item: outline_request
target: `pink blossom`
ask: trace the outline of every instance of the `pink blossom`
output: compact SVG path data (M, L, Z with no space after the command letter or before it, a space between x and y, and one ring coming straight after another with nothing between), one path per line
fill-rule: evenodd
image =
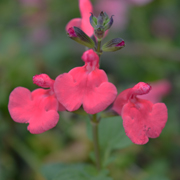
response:
M82 59L85 63L85 65L81 67L76 67L71 70L67 73L62 74L57 77L54 84L54 90L58 100L59 100L68 111L74 111L80 108L82 104L85 111L90 114L94 114L102 111L106 109L114 100L117 94L116 87L112 83L108 82L108 78L106 74L103 70L99 69L99 58L97 54L91 49L82 54Z
M90 23L89 19L90 15L90 13L93 13L93 8L91 3L90 0L79 0L79 7L81 15L81 18L75 18L70 21L67 25L66 27L66 31L68 31L68 29L74 26L78 27L83 31L89 36L92 36L94 32L93 28Z
M40 74L33 77L33 82L39 86L43 87L44 88L50 88L48 89L44 89L40 88L35 90L31 92L26 88L22 87L18 87L13 90L10 95L9 100L8 108L11 116L14 121L20 123L29 123L28 127L27 129L33 134L37 134L42 133L54 127L57 123L59 119L59 115L57 111L64 111L65 109L57 100L55 96L53 88L54 80L50 79L48 75L44 74Z
M137 97L137 95L141 95L146 94L150 91L151 87L150 85L142 82L141 82L137 84L132 88L127 89L120 93L114 103L112 109L122 116L123 121L123 125L127 136L130 138L133 143L138 144L146 144L149 140L149 138L155 138L159 136L165 126L168 117L166 105L163 103L158 103L154 104L151 102L147 100L143 99Z

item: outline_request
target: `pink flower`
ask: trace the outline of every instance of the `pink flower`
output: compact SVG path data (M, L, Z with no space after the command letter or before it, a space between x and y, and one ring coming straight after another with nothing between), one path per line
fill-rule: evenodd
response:
M170 93L171 87L171 85L169 81L165 80L161 80L156 82L151 83L152 90L147 94L145 94L141 96L136 96L139 97L140 97L147 100L151 101L152 103L156 103L162 101L163 96L164 96Z
M123 125L127 136L130 138L133 143L138 144L145 144L148 142L149 138L155 138L159 136L167 121L168 114L167 113L167 109L164 103L159 103L153 104L152 102L137 97L137 95L141 95L146 94L150 91L151 88L150 85L142 82L140 82L137 84L132 88L127 89L120 93L114 103L112 109L122 116L123 121Z
M50 88L48 89L44 89L40 88L35 90L31 92L27 89L23 87L18 87L13 90L10 95L9 100L8 108L11 116L14 121L20 123L29 123L28 127L27 129L33 134L37 134L42 133L54 127L57 123L59 119L59 115L57 111L64 111L65 109L57 100L55 96L53 88L54 80L50 79L48 75L44 74L40 74L33 77L33 81L35 84L40 86L44 88Z
M75 18L70 21L67 25L66 27L66 31L68 31L68 29L74 26L78 27L83 31L89 36L92 36L94 32L93 28L90 23L89 18L91 14L89 13L93 13L93 8L91 3L90 0L79 0L79 8L81 13L81 17L83 18Z
M116 88L113 84L109 82L106 74L103 70L99 69L99 58L97 54L91 49L82 54L82 59L85 63L85 65L81 67L74 68L67 73L58 76L55 81L54 86L54 90L58 100L59 100L68 111L74 111L80 108L82 104L85 111L90 114L94 114L102 111L108 107L114 100L117 94Z

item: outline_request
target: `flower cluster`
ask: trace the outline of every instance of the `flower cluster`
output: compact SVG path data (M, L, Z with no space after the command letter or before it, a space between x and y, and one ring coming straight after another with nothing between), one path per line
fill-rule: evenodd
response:
M112 83L108 82L108 78L106 74L103 70L99 69L99 56L91 49L83 53L82 58L86 65L74 68L67 73L62 74L57 77L54 82L48 75L44 74L36 75L33 78L33 82L37 85L44 88L50 88L48 89L44 89L40 88L35 90L31 92L27 89L22 87L18 87L13 90L10 95L8 108L11 116L14 121L21 123L29 123L28 130L34 134L38 134L48 130L54 127L57 123L59 119L59 115L56 111L62 111L66 110L70 111L74 111L80 108L82 104L84 109L88 114L94 114L100 112L104 110L115 100L117 93L116 87Z
M108 78L104 70L99 69L99 59L103 51L111 52L119 50L125 46L124 40L120 38L113 39L105 43L101 48L101 41L104 36L113 23L113 18L102 12L100 14L97 18L92 14L92 6L90 0L78 0L82 18L77 18L72 20L67 24L66 29L67 33L70 38L87 47L91 48L83 53L82 58L84 62L84 66L80 67L76 67L72 69L67 73L60 74L54 81L46 74L35 75L33 78L33 83L41 87L42 87L31 92L27 89L23 87L17 87L10 93L8 108L11 116L14 121L20 123L29 123L28 129L31 133L36 134L42 133L54 127L57 123L59 119L59 115L58 111L76 111L82 106L84 110L87 114L95 114L105 110L109 105L113 104L112 109L120 115L123 120L123 124L126 134L134 144L144 144L148 142L149 138L155 138L159 136L167 121L167 109L164 103L154 103L148 100L139 97L149 93L151 86L145 82L140 82L133 87L125 90L117 96L117 89L112 83L108 82ZM93 34L94 32L94 38L91 38Z

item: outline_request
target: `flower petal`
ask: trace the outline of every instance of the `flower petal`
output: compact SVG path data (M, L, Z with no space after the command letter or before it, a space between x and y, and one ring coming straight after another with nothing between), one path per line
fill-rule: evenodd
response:
M89 21L90 13L93 13L93 8L90 0L79 0L79 8L81 13L81 17Z
M153 138L155 138L159 136L161 132L164 127L167 120L167 110L166 106L162 103L158 103L154 105L149 101L140 99L139 98L139 102L135 104L129 102L125 105L123 106L122 113L123 124L126 134L131 140L133 143L138 144L146 144L148 141L148 137Z
M94 88L94 89L89 90L86 92L86 96L84 97L83 104L84 110L89 114L93 114L98 113L104 110L113 102L116 97L117 93L117 91L115 87L112 83L106 82L103 83L99 85L101 86L95 87Z
M58 101L56 99L54 92L51 92L53 91L49 89L45 89L39 88L35 90L31 93L33 101L37 103L36 106L46 110L48 111L49 110L53 110L57 111L58 109Z
M9 104L8 106L10 114L13 120L20 123L29 123L28 129L31 133L36 134L38 134L48 130L54 127L57 123L59 119L59 115L57 112L58 107L58 103L54 95L55 94L49 94L50 90L38 89L37 89L31 93L28 89L22 87L18 87L14 89L10 95Z
M85 66L81 67L77 67L72 69L69 73L65 73L61 75L56 78L54 86L54 90L58 99L68 111L74 111L78 109L83 104L84 109L87 113L92 114L94 114L103 110L109 106L114 100L117 94L117 90L113 84L108 82L108 79L106 73L102 70L97 69L91 72L86 72L85 67Z
M91 15L90 13L93 13L93 8L90 0L79 0L79 6L81 14L82 19L81 28L88 36L92 36L94 32L94 30L90 23L90 20L89 19Z
M131 89L130 87L129 89L127 89L123 91L118 95L113 104L113 105L112 109L117 113L120 115L121 115L121 112L123 107L128 101L129 97L129 93Z
M153 105L152 113L150 114L150 118L148 124L149 127L147 131L147 136L151 138L155 138L159 136L162 131L163 127L164 128L168 118L167 108L165 104L163 103L157 103Z
M57 98L60 103L69 111L74 111L80 108L80 106L81 106L84 93L84 87L86 83L86 78L83 77L87 75L83 73L80 72L83 71L83 68L77 67L79 68L76 68L78 72L75 77L71 76L71 74L67 73L60 75L56 78L54 85L54 90ZM79 70L81 71L78 71Z
M58 115L57 111L51 110L47 111L40 109L39 110L39 111L33 114L31 118L29 120L29 125L27 129L33 134L39 134L44 132L54 127L55 127L58 122L59 118L59 113Z
M66 109L60 102L58 106L58 111L66 111Z
M9 97L9 101L8 106L9 112L12 118L15 122L22 123L27 123L29 118L31 117L31 113L33 113L32 105L33 105L31 94L31 93L28 89L21 87L16 87L11 93Z
M85 94L83 101L83 106L85 111L90 114L94 114L100 112L104 110L113 102L116 97L117 93L117 89L116 88L112 83L108 82L108 79L106 74L103 70L97 69L93 71L88 75L88 76Z
M89 21L90 20L87 21L86 19L82 19L81 28L90 38L93 34L94 32L94 30ZM90 15L89 14L89 16L90 16Z

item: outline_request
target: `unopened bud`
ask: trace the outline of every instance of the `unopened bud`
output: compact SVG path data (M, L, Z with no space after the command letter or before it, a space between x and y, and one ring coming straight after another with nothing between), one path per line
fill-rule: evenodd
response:
M113 52L119 50L124 47L125 47L125 43L123 39L119 38L114 38L116 39L113 39L106 43L102 46L102 50L105 52Z
M95 44L93 40L86 34L80 29L79 28L74 26L74 27L69 28L67 33L70 38L83 45L89 48L94 48Z
M41 74L33 76L33 83L39 86L44 88L48 88L51 87L54 82L54 80L53 80L46 74Z
M91 14L90 19L90 23L94 29L95 36L96 36L99 41L101 41L104 35L105 31L109 29L112 25L113 24L113 20L112 15L110 19L106 13L102 11L98 17L97 19L93 14Z
M140 82L139 83L135 85L132 89L132 94L135 95L141 95L149 93L150 89L151 91L151 87L148 83Z

